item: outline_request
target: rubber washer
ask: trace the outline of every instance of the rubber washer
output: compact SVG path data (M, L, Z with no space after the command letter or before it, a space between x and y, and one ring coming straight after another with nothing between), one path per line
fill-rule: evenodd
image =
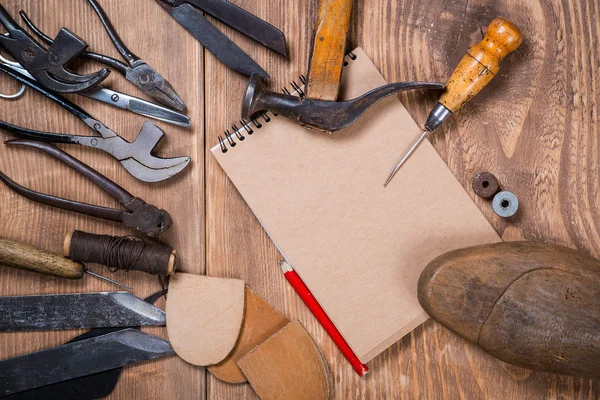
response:
M517 212L519 207L519 203L518 198L511 192L507 191L503 191L495 195L492 202L492 206L495 213L501 217L506 218L513 216Z
M483 198L490 198L499 192L500 188L499 183L497 179L492 173L486 172L479 172L474 176L472 186L475 193L479 196Z

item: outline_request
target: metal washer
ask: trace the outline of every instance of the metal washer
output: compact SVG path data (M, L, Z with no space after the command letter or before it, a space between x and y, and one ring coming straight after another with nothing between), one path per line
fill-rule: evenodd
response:
M494 196L492 203L492 206L495 213L501 217L506 218L513 216L517 212L519 207L519 203L518 199L512 192L508 191L502 191Z

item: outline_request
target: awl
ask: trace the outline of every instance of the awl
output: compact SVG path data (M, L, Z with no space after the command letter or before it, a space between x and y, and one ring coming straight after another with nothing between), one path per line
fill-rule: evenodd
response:
M162 310L127 292L102 292L100 293L90 293L51 295L9 296L0 297L0 331L48 330L59 329L113 327L148 326L165 325L166 321L165 314Z
M130 289L132 288L115 281L87 270L83 264L79 262L73 261L62 256L48 251L0 237L0 266L5 266L68 279L82 279L85 273L125 288Z
M519 47L522 41L522 34L518 27L503 18L496 18L490 24L482 41L469 49L452 74L446 86L446 90L438 103L431 112L425 124L425 128L415 143L392 171L384 185L388 185L396 173L425 138L427 134L440 126L444 121L484 88L494 77L499 72L499 62Z

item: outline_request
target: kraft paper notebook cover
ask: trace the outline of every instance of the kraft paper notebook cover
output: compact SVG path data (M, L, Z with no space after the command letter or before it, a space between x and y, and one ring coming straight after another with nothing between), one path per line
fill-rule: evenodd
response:
M376 105L355 124L331 135L314 130L308 130L283 117L270 114L271 122L262 122L262 129L252 125L253 135L241 128L245 141L237 141L237 134L230 137L239 143L232 148L226 139L212 149L213 154L286 259L300 276L362 362L367 362L429 318L417 301L417 282L421 271L432 259L450 250L478 244L500 241L499 237L429 142L425 141L385 189L383 184L391 169L420 133L419 128L395 95ZM361 49L356 49L356 60L349 59L343 75L341 99L350 99L387 83ZM264 268L279 268L274 264Z

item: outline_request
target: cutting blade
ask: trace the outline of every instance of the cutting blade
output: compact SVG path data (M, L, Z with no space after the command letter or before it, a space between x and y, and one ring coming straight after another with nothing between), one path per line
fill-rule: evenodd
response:
M166 319L163 311L127 292L103 292L97 293L55 295L15 296L0 297L0 331L46 330L78 328L121 327L165 325Z
M78 93L78 94L122 109L127 110L140 115L176 125L186 127L191 126L191 121L189 117L183 114L160 105L123 93L106 88L101 87L97 87L84 91Z
M127 329L72 343L10 359L0 362L0 397L28 390L117 368L174 354L173 350L168 341L146 334L135 329Z
M176 7L186 3L192 4L201 10L209 14L217 19L256 41L266 47L286 57L286 46L285 35L280 30L263 20L243 9L225 0L175 0L173 6Z
M249 76L256 73L263 77L268 78L269 76L258 64L209 21L202 14L198 9L187 3L182 4L177 7L172 7L161 0L157 0L159 4L208 50L230 68L244 75Z

